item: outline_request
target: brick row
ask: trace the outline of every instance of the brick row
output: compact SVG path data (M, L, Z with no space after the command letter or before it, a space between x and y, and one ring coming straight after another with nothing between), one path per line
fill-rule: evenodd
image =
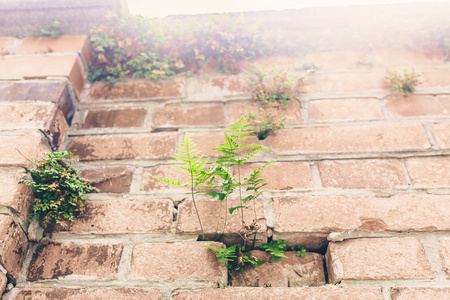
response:
M134 245L132 250L131 265L128 278L136 280L202 280L223 286L227 285L227 276L226 265L217 261L214 252L203 246L208 245L219 247L224 244L213 242L184 242L182 243L158 243ZM88 243L84 244L70 243L44 242L39 244L33 255L30 265L27 280L32 281L37 281L62 278L75 275L77 279L85 278L87 280L106 280L116 278L118 271L123 251L123 245L115 243Z
M73 222L70 222L67 228L60 228L59 231L66 231L69 233L97 234L128 233L169 233L172 224L173 216L173 203L169 200L135 200L131 201L125 200L105 200L103 201L85 201L85 211L75 218Z
M341 282L343 280L381 280L404 279L430 279L434 278L431 268L427 260L423 247L416 238L375 238L371 239L365 238L363 239L349 240L337 243L331 242L328 247L326 255L327 267L330 282L334 284Z
M322 247L328 233L356 229L372 231L411 231L450 230L450 197L446 195L428 195L402 194L386 198L346 196L316 196L294 197L283 197L273 199L274 222L273 228L277 239L284 239L290 244L304 243L307 247L315 249Z
M0 164L6 166L13 166L22 165L31 166L29 159L40 159L41 155L51 150L45 137L35 130L30 130L29 133L18 134L14 135L0 135Z
M20 183L20 181L28 177L23 169L10 168L0 169L0 206L9 208L12 211L17 214L25 220L28 220L29 215L31 211L33 201L32 194L32 188L24 183Z
M27 237L18 224L14 221L12 217L4 215L0 215L0 264L5 268L9 275L13 280L17 280L28 248Z

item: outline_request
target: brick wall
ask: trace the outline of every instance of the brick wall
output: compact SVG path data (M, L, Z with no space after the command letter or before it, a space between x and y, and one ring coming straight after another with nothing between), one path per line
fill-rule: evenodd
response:
M265 161L278 160L265 170L264 177L270 182L261 200L263 207L257 214L261 229L258 240L285 239L289 245L304 244L310 250L306 258L289 257L284 268L263 264L265 273L281 275L264 277L264 273L251 275L262 280L251 283L252 278L240 278L244 285L269 285L273 288L228 286L227 270L205 246L232 242L236 238L228 233L222 241L198 241L199 230L192 203L181 190L152 180L150 173L161 177L178 175L177 169L169 168L175 161L171 158L187 131L205 154L214 156L210 149L221 142L223 130L243 113L256 108L242 75L207 74L159 82L132 81L119 83L113 88L98 84L85 84L85 67L90 53L84 37L66 35L64 43L51 39L4 39L9 54L0 58L0 108L9 113L0 113L0 181L5 188L0 193L0 289L10 286L2 299L105 299L111 297L122 299L310 299L445 299L450 297L450 96L449 64L436 57L413 51L386 49L361 52L332 52L310 53L301 58L272 58L259 61L267 66L275 62L280 66L318 65L320 69L306 82L307 93L278 113L290 116L286 128L261 142L270 150L243 167L243 173ZM25 176L29 162L15 148L27 157L37 157L43 152L58 148L70 150L80 159L83 175L94 183L102 192L89 195L85 212L67 228L37 241L29 241L27 217L30 211L30 190L18 181ZM424 74L417 93L407 98L391 95L384 83L385 68L412 68ZM208 238L214 237L218 202L203 197L198 204ZM231 232L239 227L239 221L231 217L226 230ZM357 63L359 56L372 63L370 68ZM38 53L48 48L52 47L53 53Z

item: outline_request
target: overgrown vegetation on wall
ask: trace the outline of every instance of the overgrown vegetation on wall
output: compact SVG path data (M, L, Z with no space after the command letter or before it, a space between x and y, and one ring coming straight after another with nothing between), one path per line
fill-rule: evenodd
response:
M127 15L111 18L108 24L96 27L91 32L90 40L94 50L94 56L90 66L89 81L105 81L113 84L117 81L127 78L142 78L154 80L170 78L177 74L184 75L196 72L205 67L212 67L218 70L229 73L236 73L240 71L239 64L242 60L250 60L263 55L269 55L278 47L278 43L274 43L273 37L269 40L267 33L245 22L243 18L225 15L204 17L190 22L185 21L149 19Z

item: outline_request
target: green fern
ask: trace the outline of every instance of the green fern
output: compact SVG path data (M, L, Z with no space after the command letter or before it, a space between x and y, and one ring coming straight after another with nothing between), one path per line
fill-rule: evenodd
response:
M272 256L274 262L276 262L280 260L281 259L286 257L285 254L286 244L285 240L273 240L268 243L264 243L260 244L259 248L263 249L264 251L269 252Z
M190 187L191 191L187 194L191 195L192 199L199 223L201 229L202 239L205 239L204 232L200 217L195 200L195 194L198 194L203 187L202 185L207 185L208 181L211 177L211 174L204 170L205 166L209 160L209 158L203 159L203 155L200 154L200 151L196 150L196 144L192 141L187 133L186 133L183 140L182 146L177 149L179 152L173 156L176 160L184 164L180 166L178 165L173 166L188 172L190 177L190 183L183 184L178 180L159 178L155 176L151 175L152 177L161 181L167 184L176 185L174 186Z

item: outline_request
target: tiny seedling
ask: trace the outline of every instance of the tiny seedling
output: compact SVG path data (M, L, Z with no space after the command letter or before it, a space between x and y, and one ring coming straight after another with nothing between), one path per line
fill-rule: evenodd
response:
M284 117L280 119L277 116L272 105L264 108L260 108L259 113L255 114L248 112L247 120L250 124L254 133L258 138L259 140L263 140L269 135L274 133L278 130L284 128L284 125L288 117Z
M415 87L421 83L419 80L420 74L416 73L413 68L409 73L405 68L403 76L395 71L387 70L388 75L386 78L390 85L392 91L397 93L401 93L405 96L415 92Z
M58 38L63 35L62 29L61 22L55 20L49 24L43 26L39 28L34 28L31 34L31 36L36 37L49 37Z
M73 156L70 152L58 151L49 153L41 160L30 160L34 163L34 168L30 170L32 180L25 181L26 184L33 187L34 201L33 211L30 217L30 221L36 218L47 232L50 230L54 224L60 224L63 228L67 226L67 221L73 221L74 217L84 210L84 203L83 199L86 193L98 190L90 185L89 181L79 177L79 174L69 159Z
M288 102L296 99L295 96L304 91L303 87L303 83L307 76L313 70L307 70L302 76L289 74L289 69L277 69L273 67L271 71L266 71L262 66L255 66L255 71L247 71L246 83L252 88L252 95L253 99L259 102L262 107L266 107L268 104L279 103L286 109L288 105Z

